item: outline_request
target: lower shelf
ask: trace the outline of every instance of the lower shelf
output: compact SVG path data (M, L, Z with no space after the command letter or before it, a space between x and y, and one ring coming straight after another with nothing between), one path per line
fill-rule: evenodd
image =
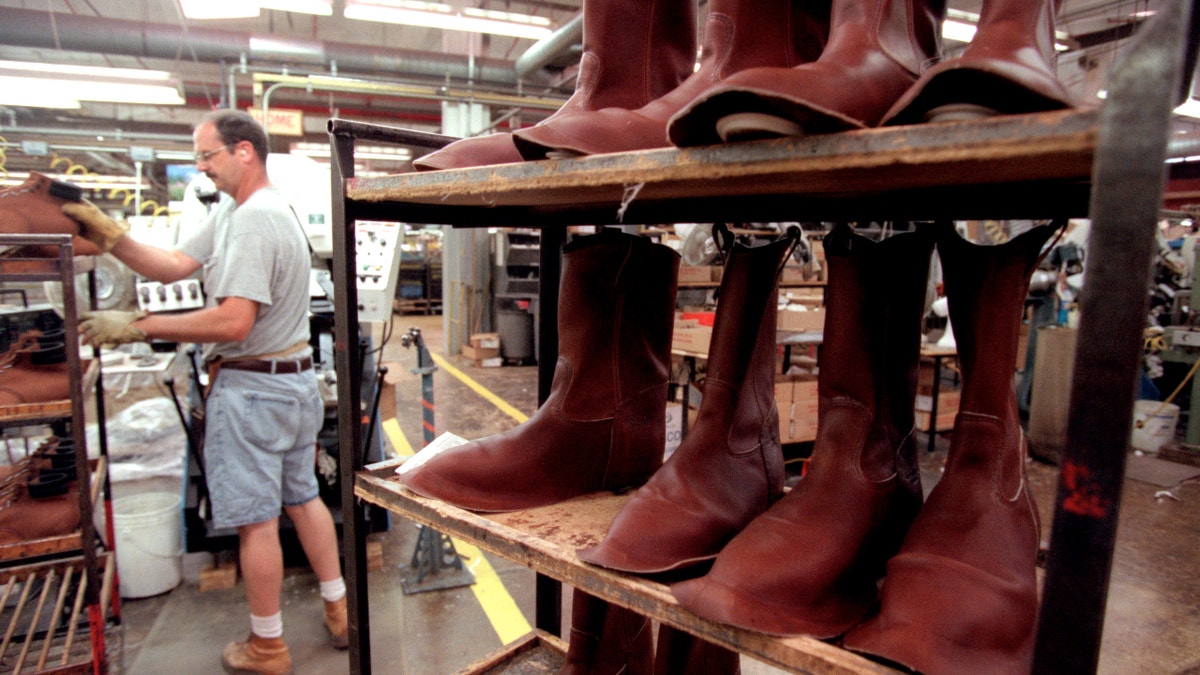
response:
M110 626L108 611L115 581L115 556L107 552L97 558L103 586L99 608L88 608L84 600L87 576L83 557L0 569L0 670L15 675L41 673L96 673L97 649L103 663L107 665L107 645L111 640L110 632L119 632L119 626Z
M460 671L455 675L536 675L540 674L555 675L559 673L565 661L567 644L560 639L537 629L507 645L501 651L477 662Z
M0 562L5 562L81 550L83 546L82 529L76 528L73 532L52 536L0 544ZM103 482L103 478L106 474L107 458L102 456L89 461L91 475L88 483L93 514L95 512Z
M479 514L419 496L403 487L393 474L400 461L388 461L368 467L355 478L355 494L361 499L465 541L573 587L728 648L775 667L798 673L876 675L898 672L825 642L805 637L782 638L711 622L681 607L663 583L587 565L577 558L575 550L599 543L612 520L629 496L600 493L545 507L501 514Z

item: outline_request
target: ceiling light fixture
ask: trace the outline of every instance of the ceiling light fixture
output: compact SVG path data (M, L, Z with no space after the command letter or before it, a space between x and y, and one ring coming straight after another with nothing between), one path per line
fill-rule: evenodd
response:
M261 9L285 11L324 16L331 16L333 12L332 0L256 0L184 0L180 0L180 5L185 17L191 19L241 19L258 17Z
M945 40L964 43L970 43L975 34L980 17L977 13L951 9L947 9L947 14L942 26L941 36ZM1070 36L1066 32L1055 30L1055 37L1056 41L1055 46L1056 51L1065 51L1069 49Z
M47 173L48 178L70 183L82 189L94 190L123 189L136 190L141 189L145 190L151 187L148 181L131 176L93 175L82 176L78 174L59 174ZM0 181L0 186L8 187L22 184L29 176L29 172L8 172Z
M1195 118L1200 118L1200 100L1193 98L1188 98L1185 102L1173 110L1174 113L1180 115Z
M383 146L357 145L354 154L355 159L372 159L399 162L406 162L412 158L412 153L410 149L401 147ZM316 159L328 159L332 153L328 143L297 142L290 145L290 154L310 157Z
M257 5L262 9L266 9L295 12L323 16L331 16L333 12L332 0L258 0Z
M351 19L401 24L406 25L500 35L537 40L547 37L552 33L551 22L543 17L474 8L465 8L460 11L446 4L416 0L346 0L344 16Z
M259 4L251 0L179 0L181 8L185 17L191 19L217 19L250 18L258 17L260 12Z
M0 104L20 106L78 109L81 101L127 103L153 105L181 105L185 102L180 81L164 71L0 61Z

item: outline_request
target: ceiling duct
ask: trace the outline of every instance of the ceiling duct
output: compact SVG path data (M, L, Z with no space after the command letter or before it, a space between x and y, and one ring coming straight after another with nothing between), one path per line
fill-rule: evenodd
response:
M0 8L0 44L33 48L54 49L173 60L193 57L200 61L213 63L241 59L265 59L274 63L323 64L336 63L339 72L400 78L455 79L509 86L516 86L517 76L512 61L388 48L342 43L311 41L189 26L185 34L181 26L120 20L73 14L9 8Z
M517 77L526 78L546 67L555 64L565 55L571 56L573 62L565 65L573 65L578 62L579 56L577 52L582 41L583 31L583 15L582 12L548 37L534 44L517 59L515 67Z

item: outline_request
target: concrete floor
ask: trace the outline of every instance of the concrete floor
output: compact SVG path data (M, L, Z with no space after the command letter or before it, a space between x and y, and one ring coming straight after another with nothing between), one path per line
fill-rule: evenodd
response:
M1178 481L1182 465L1140 458L1126 481L1099 673L1148 675L1200 672L1200 480ZM371 652L375 671L407 675L444 675L495 651L502 645L469 587L405 596L399 584L415 545L415 525L397 517L383 538L384 569L369 574ZM126 673L196 675L221 672L219 657L222 645L249 632L242 587L199 593L196 577L206 554L185 555L184 583L167 594L123 602L124 645L122 667ZM292 568L286 574L283 611L286 635L298 675L348 673L348 657L326 645L315 579L306 568ZM382 361L396 363L397 418L404 434L414 447L421 446L420 377L409 372L416 362L415 353L399 346L399 334L416 325L432 351L444 355L441 316L403 315L394 317L395 337L384 348ZM514 426L513 420L441 369L435 375L436 427L471 439ZM456 367L527 415L534 411L536 396L536 369L532 367L476 368L460 357L449 357ZM528 621L532 623L534 600L532 572L489 554L488 560ZM1035 462L1030 465L1031 483L1042 512L1044 543L1048 538L1058 468ZM940 438L937 452L922 455L927 488L933 484L947 445ZM752 675L777 671L743 658L743 672Z

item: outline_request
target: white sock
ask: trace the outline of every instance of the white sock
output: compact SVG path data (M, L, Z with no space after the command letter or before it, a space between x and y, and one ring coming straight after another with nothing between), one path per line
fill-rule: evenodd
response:
M252 633L262 638L278 638L283 636L283 625L281 612L268 617L262 617L250 614L250 623Z
M320 594L324 601L329 602L334 602L343 598L346 594L346 587L343 577L339 577L333 580L319 582Z

